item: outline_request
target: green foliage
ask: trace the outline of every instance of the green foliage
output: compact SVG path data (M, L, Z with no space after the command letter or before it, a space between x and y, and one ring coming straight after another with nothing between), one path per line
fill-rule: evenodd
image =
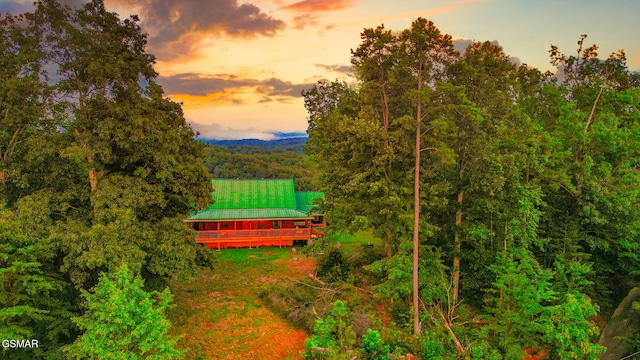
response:
M405 243L401 248L399 252L395 254L390 258L386 258L373 263L365 268L384 280L378 285L374 286L374 295L380 297L388 297L396 299L403 299L411 294L411 279L412 265L408 250L409 246Z
M314 329L314 335L305 342L306 349L304 355L306 359L351 359L355 351L356 337L353 327L350 323L349 314L345 303L341 301L335 301L331 312L326 318L317 320Z
M286 151L269 151L265 153L261 153L248 148L230 148L209 146L205 150L204 163L210 173L214 178L227 179L258 179L289 178L294 179L297 189L301 191L315 191L319 189L316 178L316 172L315 163L310 162L307 158L293 152Z
M169 306L172 297L167 289L160 293L148 293L143 290L143 280L138 276L134 276L126 265L122 265L110 274L103 274L92 292L83 291L82 295L86 301L86 312L81 316L73 319L83 332L75 342L64 349L70 358L81 359L171 359L179 357L182 353L175 348L176 341L165 334L170 326L164 312Z
M0 244L0 281L2 288L0 295L0 302L3 306L0 310L0 320L2 324L0 334L3 339L31 338L34 334L28 325L30 321L43 319L48 311L35 307L32 297L43 296L53 289L54 285L42 275L41 264L36 261L33 246L18 248L9 244Z
M361 43L352 53L358 85L322 82L304 94L309 116L309 143L306 151L317 160L327 201L323 204L331 224L341 231L372 228L375 235L383 240L388 256L365 267L374 278L373 291L375 298L392 298L400 328L409 326L408 298L412 291L412 250L408 244L413 226L414 175L420 178L419 215L420 269L419 289L425 319L451 340L442 351L470 352L473 358L523 358L525 349L548 349L552 356L564 358L594 358L602 351L595 343L599 330L592 320L602 306L606 315L639 278L640 223L638 182L640 174L635 163L640 154L639 117L640 81L626 67L624 51L615 53L605 60L597 59L597 46L583 46L585 35L579 40L577 56L564 56L556 46L551 49L552 64L560 66L558 78L527 67L514 65L500 47L490 43L472 43L462 55L449 51L447 38L429 20L417 19L410 28L393 34L382 26L363 30ZM565 328L557 316L564 311L583 330ZM431 356L449 356L436 348ZM419 151L422 159L418 166L414 160ZM420 139L420 151L415 149L416 138Z
M76 334L76 329L69 319L77 312L75 297L77 294L67 279L60 275L51 253L51 245L46 237L46 227L37 227L43 219L36 215L46 207L32 208L27 211L20 208L17 214L0 206L0 334L3 339L36 339L40 341L39 347L16 350L4 349L2 357L9 359L38 358L59 359L64 358L59 350L60 346L72 340Z
M116 13L107 12L101 0L92 1L75 10L51 0L37 2L35 12L17 18L3 17L0 26L4 54L7 62L5 90L0 89L2 112L13 125L0 131L2 202L11 207L45 209L38 215L48 227L42 236L51 237L52 250L62 251L55 256L64 258L63 268L78 288L89 288L95 284L99 273L125 262L133 269L149 276L191 276L208 258L193 241L193 234L182 221L189 212L210 204L210 178L202 162L204 145L194 140L194 134L186 123L180 105L164 97L162 88L154 82L153 56L145 52L146 36L141 30L137 16L121 20ZM28 109L28 116L22 116L20 122L13 120L15 107ZM33 97L14 97L22 86L30 88ZM46 71L57 71L57 77L40 84L50 76ZM30 40L19 34L19 29L32 36Z
M521 358L525 348L539 348L543 343L542 335L544 327L550 316L548 306L555 298L555 294L551 289L551 271L542 269L535 259L526 250L516 249L504 259L500 259L494 267L497 276L495 287L499 294L490 301L495 302L489 310L491 317L490 322L484 330L489 336L487 340L496 346L506 358Z
M445 347L441 339L429 329L425 329L421 346L421 354L423 358L428 359L441 360L445 359Z
M334 232L329 227L326 232L320 236L316 237L311 243L301 249L304 254L311 256L316 256L322 254L334 241Z
M551 308L550 323L545 327L546 338L552 346L555 353L562 359L598 359L600 354L607 350L602 346L598 345L596 341L601 331L596 324L589 320L598 313L598 307L592 303L588 297L580 293L567 293L559 303Z
M294 137L271 140L249 139L227 140L201 139L200 140L215 147L224 148L232 153L255 154L264 154L290 152L302 155L307 141L307 137L299 137L303 134L295 133L288 134L281 134L284 136L289 135Z
M368 329L367 333L362 336L362 342L360 350L361 350L363 358L369 360L388 360L390 352L390 346L383 341L379 332L375 330Z
M6 354L26 358L65 358L59 348L77 338L77 329L70 319L79 314L80 290L92 288L103 271L113 271L124 262L135 272L153 278L192 275L203 265L211 266L211 255L195 244L194 233L182 221L189 211L209 205L210 200L210 178L202 162L204 145L194 140L194 134L186 123L180 105L166 98L161 87L155 83L154 58L145 51L147 37L141 30L137 15L124 19L106 10L102 0L94 0L73 9L53 0L37 1L35 11L18 16L0 14L0 224L5 290L11 290L2 306L8 330L41 340L41 347L30 352Z
M29 144L34 137L50 133L54 130L54 123L45 116L50 89L46 81L43 69L45 62L44 50L39 40L41 34L38 28L31 20L31 14L13 16L8 13L0 14L0 197L0 201L4 202L7 195L6 183L18 180L23 166L20 162L24 159Z
M351 267L348 261L344 257L339 247L332 246L325 250L324 254L319 257L317 261L318 267L318 276L322 278L327 278L328 281L345 281L351 272Z
M626 350L630 353L634 353L640 350L640 328L636 328L625 338L623 340L626 344ZM640 322L640 302L635 301L631 304L632 314L632 321L635 320L636 324Z

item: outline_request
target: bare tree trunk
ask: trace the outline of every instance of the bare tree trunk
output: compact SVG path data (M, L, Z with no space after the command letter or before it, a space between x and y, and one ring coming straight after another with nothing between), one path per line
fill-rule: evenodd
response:
M414 216L413 239L413 274L412 278L413 288L414 326L414 334L419 335L421 330L419 315L419 242L420 203L420 178L421 156L421 125L422 117L421 94L419 95L417 109L416 144L414 186ZM420 93L422 82L422 63L420 63L418 77L418 92Z
M92 193L96 191L98 183L98 176L97 172L95 168L89 168L89 179L91 191Z
M385 84L383 84L382 89L383 112L384 128L385 134L388 132L390 120L389 122L389 111L388 96Z
M591 111L584 130L585 133L588 132L589 127L593 120L594 115L600 98L603 92L604 88L604 83L601 87L592 107Z
M6 195L5 194L5 180L6 182L5 175L5 170L3 169L1 170L0 171L0 205L3 205L5 202Z
M463 346L457 337L450 323L445 316L442 310L439 306L436 306L436 308L445 328L447 329L451 338L454 343L454 345L459 352L459 353L464 354L465 350Z
M97 190L100 174L97 170L95 166L95 160L94 155L90 153L90 151L87 146L85 146L85 150L87 153L87 160L89 168L88 171L88 175L90 184L91 192L93 193Z
M463 190L460 190L458 194L458 208L456 214L455 223L456 227L454 239L455 243L455 253L453 261L453 300L455 304L458 301L459 295L460 264L460 256L461 246L460 231L458 227L461 225L462 220L462 216Z
M74 131L77 140L80 144L85 153L88 165L88 177L90 185L91 192L94 193L97 189L98 184L99 180L99 173L95 166L95 160L94 156L91 152L87 144L83 142L81 138L80 133L76 128Z

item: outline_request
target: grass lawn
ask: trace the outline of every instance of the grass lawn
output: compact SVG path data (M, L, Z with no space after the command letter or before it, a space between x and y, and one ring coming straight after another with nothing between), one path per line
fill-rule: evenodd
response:
M381 245L382 241L372 235L371 231L360 231L353 234L340 233L335 235L334 238L335 243L340 243L341 248L344 254L348 256L353 254L359 247L365 244L370 243L374 245Z
M179 343L179 347L188 350L185 359L301 359L306 333L295 328L263 306L259 298L260 289L266 284L290 278L304 278L315 269L315 261L299 253L294 255L290 248L268 248L264 249L240 249L219 251L218 262L213 271L207 269L203 271L200 277L184 282L173 282L171 286L175 307L169 311L169 317L173 325L171 335L185 334Z
M304 349L304 342L308 334L294 327L265 307L259 296L262 289L269 284L290 279L302 279L314 272L316 264L314 259L300 253L293 254L291 248L258 248L256 249L231 249L218 252L217 264L213 270L206 269L196 278L186 281L175 281L170 284L175 307L168 312L169 318L173 325L170 331L171 335L184 335L179 342L179 348L188 350L185 359L302 359L301 353ZM351 254L362 244L379 242L368 232L362 232L351 235L337 235L334 241L340 243L345 255Z

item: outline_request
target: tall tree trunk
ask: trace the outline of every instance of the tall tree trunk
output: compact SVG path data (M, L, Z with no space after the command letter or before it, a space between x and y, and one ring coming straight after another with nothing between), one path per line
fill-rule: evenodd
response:
M456 227L454 239L455 243L455 252L453 262L453 302L456 303L458 302L459 294L460 265L460 260L461 242L459 226L461 225L462 220L462 216L463 190L459 190L457 199L458 207L456 213L455 223Z
M420 178L421 156L421 141L422 101L420 92L422 83L422 63L420 62L418 77L418 97L417 112L415 160L414 191L414 216L413 239L413 274L412 278L413 288L414 326L414 334L419 335L421 331L419 316L419 233L420 211Z
M95 166L95 158L86 142L82 141L80 133L76 128L74 132L76 136L76 140L81 144L81 148L84 150L86 156L88 167L88 178L90 185L91 192L94 193L97 189L99 178L99 173Z
M384 128L385 134L388 132L390 120L389 122L389 111L388 96L385 83L382 86L382 94L383 110L383 114Z
M5 187L5 170L3 169L1 170L0 171L0 205L4 205L6 196L5 193L6 192Z
M584 132L587 133L591 124L600 98L603 92L604 88L604 83L600 88L600 89L596 98L593 105L585 127Z
M89 167L89 179L91 191L92 193L96 191L98 183L98 176L97 172L95 168L91 167L90 169Z

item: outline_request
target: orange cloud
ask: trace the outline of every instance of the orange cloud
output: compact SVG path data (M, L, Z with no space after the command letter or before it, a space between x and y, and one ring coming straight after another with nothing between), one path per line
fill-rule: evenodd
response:
M173 100L183 102L185 108L190 110L222 105L241 105L249 103L264 103L274 101L286 104L296 98L300 98L302 91L312 87L314 83L301 83L297 84L276 78L260 79L262 80L241 77L233 74L221 74L207 75L195 73L185 73L169 76L159 76L158 81Z
M149 34L149 46L153 53L162 58L171 58L187 56L198 49L203 39L213 35L223 34L233 38L251 38L261 36L272 37L285 28L285 23L281 20L273 17L251 3L242 3L237 0L138 0L107 0L108 3L114 6L136 9L139 13L143 30Z
M339 10L345 8L350 7L354 5L352 0L303 0L291 4L282 6L281 9L286 10L301 12L307 12L330 11Z
M303 29L307 26L312 26L317 25L317 16L314 14L309 13L305 13L300 15L293 18L293 28L299 30Z
M169 97L174 101L183 103L183 109L186 110L207 109L213 106L228 105L242 105L247 103L248 101L247 95L240 91L229 90L222 92L210 94L203 96L184 94L173 94Z

